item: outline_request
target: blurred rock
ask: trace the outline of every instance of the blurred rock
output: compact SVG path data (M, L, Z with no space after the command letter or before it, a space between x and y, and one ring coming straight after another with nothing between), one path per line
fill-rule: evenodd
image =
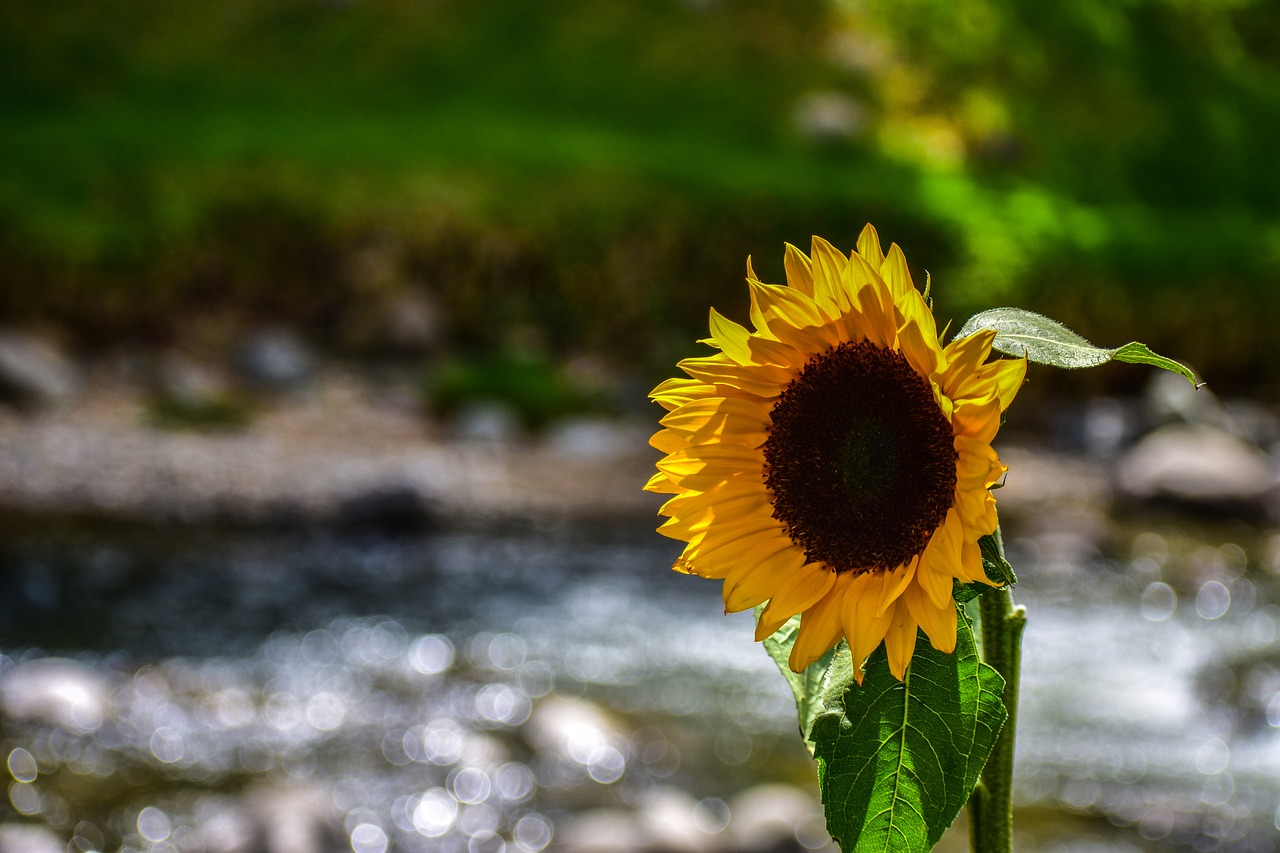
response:
M439 306L423 293L407 293L396 298L388 305L385 324L386 342L400 351L420 353L435 350L441 346L442 325Z
M156 391L168 399L194 406L203 405L225 398L228 390L225 380L207 368L179 354L166 352L160 359L156 375Z
M263 388L274 390L289 390L295 388L311 376L316 366L314 355L301 338L288 329L263 329L248 338L235 354L234 363L246 380Z
M1085 407L1080 425L1082 445L1091 455L1109 457L1118 451L1138 434L1142 425L1142 414L1133 402L1104 397L1091 400Z
M634 453L636 448L645 446L648 437L627 425L616 420L602 417L573 417L553 424L546 437L547 447L557 454L586 459L603 459L614 458Z
M248 403L231 392L224 377L206 367L177 354L169 353L162 357L153 380L153 394L147 403L148 417L151 425L166 429L197 430L239 429L248 425L252 418L252 410Z
M19 663L0 678L0 707L8 719L18 721L33 721L60 728L76 734L90 733L101 727L111 702L111 687L106 678L88 666L72 660L56 658L43 658Z
M339 499L337 518L338 525L347 530L366 530L384 534L407 535L430 531L434 526L434 513L429 502L421 491L409 485L389 483L377 485L366 491L354 492Z
M1166 371L1154 371L1145 391L1145 403L1156 424L1177 421L1222 425L1224 414L1221 402L1207 387L1195 388L1182 376Z
M42 826L31 824L9 824L0 825L0 853L66 853L67 846L50 830Z
M723 849L726 845L726 834L722 832L712 833L705 832L699 825L696 815L698 801L686 792L674 787L662 787L656 790L637 815L637 823L647 834L653 847L673 853L698 853Z
M557 847L565 853L635 853L649 848L649 837L638 825L634 816L622 810L610 809L595 809L570 816L557 825L556 838Z
M1126 497L1139 500L1161 499L1230 511L1262 511L1266 500L1278 483L1275 464L1269 456L1247 442L1218 427L1202 424L1171 424L1158 429L1141 440L1119 460L1116 473L1119 490Z
M587 763L591 752L607 742L624 740L624 735L601 707L585 699L563 699L551 697L538 702L525 726L524 732L531 744L540 751L568 756L581 763Z
M264 832L255 825L242 805L233 801L223 802L206 797L197 805L196 816L199 822L201 837L206 853L248 853L262 847Z
M730 816L729 830L738 851L768 851L797 849L797 828L808 824L814 815L822 816L821 806L812 796L793 786L782 784L766 784L753 787L741 792L730 801Z
M271 787L247 792L245 799L250 805L265 840L264 853L328 853L348 849L343 836L340 816L330 797L322 789L303 787Z
M522 434L522 424L520 415L513 406L499 401L478 400L462 405L454 414L452 420L454 433L457 438L469 442L508 443L517 440Z
M1256 401L1243 399L1232 399L1226 406L1229 417L1236 428L1235 433L1261 447L1275 447L1280 444L1280 419L1275 411Z
M24 407L35 407L53 405L67 401L74 395L79 383L77 370L70 360L49 341L26 333L13 330L0 330L0 401Z

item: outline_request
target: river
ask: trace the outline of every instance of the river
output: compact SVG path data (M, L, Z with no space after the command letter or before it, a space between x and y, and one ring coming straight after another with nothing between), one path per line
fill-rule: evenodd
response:
M794 708L781 676L751 637L750 615L723 616L716 584L668 571L677 549L641 523L442 530L408 537L320 532L9 524L1 548L0 691L9 776L4 849L181 853L455 851L826 850L809 758L795 733ZM1100 538L1038 536L1009 524L1010 555L1021 576L1016 598L1029 609L1016 777L1020 852L1280 850L1280 622L1276 539L1242 524L1146 518L1111 524ZM939 849L965 850L962 826Z

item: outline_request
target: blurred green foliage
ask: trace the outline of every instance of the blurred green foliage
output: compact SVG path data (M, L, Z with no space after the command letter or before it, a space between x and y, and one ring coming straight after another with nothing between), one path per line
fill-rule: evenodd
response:
M456 415L467 407L494 403L509 407L524 428L537 432L557 419L572 415L596 413L612 414L612 404L604 395L593 391L574 379L557 363L527 354L508 352L497 352L463 361L455 360L439 366L424 384L424 399L435 414L447 417Z
M1159 350L1191 360L1211 377L1275 378L1264 352L1280 298L1280 166L1272 155L1272 128L1280 125L1280 8L1245 0L1137 0L1047 5L1026 0L641 0L467 3L460 0L229 0L207 5L155 0L0 4L0 112L0 317L65 326L87 343L132 336L199 342L251 322L286 320L322 344L359 352L381 347L383 318L399 293L424 290L439 303L461 348L503 348L515 329L538 328L550 353L593 350L633 367L667 365L700 335L708 302L744 319L743 258L749 252L766 278L781 278L781 241L805 245L812 232L848 245L867 219L933 274L940 315L960 322L977 308L1012 302L1056 316L1105 346L1140 336ZM854 107L846 134L805 133L796 113L813 93L835 94Z

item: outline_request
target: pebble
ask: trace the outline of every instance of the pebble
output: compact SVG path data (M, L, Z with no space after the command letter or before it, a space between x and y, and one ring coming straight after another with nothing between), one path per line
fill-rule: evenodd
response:
M27 333L10 330L0 330L0 402L7 402L22 407L43 407L67 402L73 397L79 384L76 368L69 358L49 341Z
M790 785L772 783L751 787L738 794L729 801L730 814L729 831L738 849L745 851L765 851L793 847L796 843L798 827L815 815L822 816L821 806L814 797Z
M313 374L316 368L316 358L303 340L295 333L286 329L263 329L248 337L235 354L234 363L243 376L251 383L273 390L291 390L296 388Z
M1249 507L1261 515L1267 497L1279 483L1275 463L1267 454L1226 430L1205 424L1172 424L1160 428L1143 438L1119 460L1116 473L1119 490L1126 497L1140 500L1165 499L1217 509L1227 512Z
M637 816L638 823L647 833L657 848L675 853L709 853L725 848L727 839L724 832L704 832L697 818L698 801L688 793L677 788L666 786L657 789L640 810Z
M568 817L559 824L556 837L557 847L565 853L636 853L649 847L649 837L639 826L634 815L621 809L602 808L585 811Z
M50 830L39 825L7 823L0 825L0 850L4 853L66 853L67 846Z

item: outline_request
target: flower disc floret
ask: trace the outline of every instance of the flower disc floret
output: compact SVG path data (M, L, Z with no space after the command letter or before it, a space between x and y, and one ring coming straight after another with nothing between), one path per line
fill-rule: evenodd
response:
M845 342L811 359L782 393L770 411L771 427L764 447L766 484L773 497L774 514L811 562L822 562L837 572L890 570L919 556L953 504L956 480L956 454L950 424L938 406L928 381L915 372L901 352L864 342Z

